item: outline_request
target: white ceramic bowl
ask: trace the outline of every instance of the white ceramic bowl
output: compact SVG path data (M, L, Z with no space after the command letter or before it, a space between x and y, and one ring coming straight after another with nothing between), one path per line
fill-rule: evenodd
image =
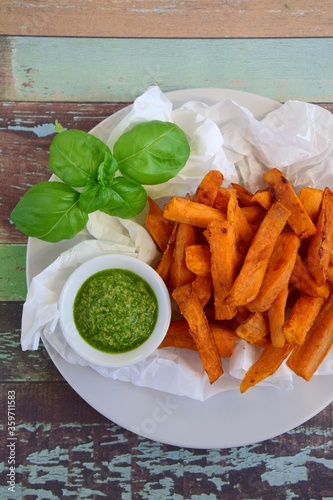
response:
M62 290L59 301L59 318L63 334L70 346L84 359L96 365L107 367L119 367L133 364L147 357L155 351L165 336L170 323L171 315L171 304L169 292L163 281L152 267L136 258L124 255L112 254L96 257L79 266L68 278ZM75 298L82 284L92 275L98 272L112 268L125 269L134 272L146 281L154 291L158 304L158 314L156 324L149 338L137 348L121 353L109 353L98 350L86 342L77 330L74 319L73 308Z

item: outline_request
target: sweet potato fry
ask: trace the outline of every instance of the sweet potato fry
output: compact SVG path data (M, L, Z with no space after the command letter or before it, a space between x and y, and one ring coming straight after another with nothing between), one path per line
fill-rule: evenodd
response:
M265 188L267 189L262 189L257 191L253 196L251 201L259 203L262 207L268 210L272 204L275 200L270 189Z
M299 376L309 381L312 377L330 350L333 345L333 300L329 300L323 307L307 335L305 340L302 345L296 346L294 350L291 354L287 362L288 367L295 372Z
M322 201L323 194L322 190L310 187L303 187L300 192L299 197L301 202L308 214L314 224L316 224L318 217Z
M178 320L172 322L164 339L158 348L169 347L185 348L193 350L197 350L196 344L190 332L189 326L186 320ZM210 325L220 357L231 357L233 350L239 339L232 330L218 325L210 324Z
M225 298L229 292L236 276L238 268L238 256L236 242L235 228L233 223L227 221L223 222L216 221L212 221L208 226L209 243L211 254L211 271L213 283L214 293L215 319L220 320L227 320L231 319L236 315L237 311L235 307L229 306L224 304Z
M191 282L195 279L195 275L187 268L185 251L187 246L197 243L197 237L196 228L192 225L180 223L176 234L172 259L170 270L169 283L170 289L173 289Z
M193 350L197 350L196 344L190 332L188 322L184 319L177 320L171 321L166 335L162 342L159 346L159 348L170 347L185 348Z
M229 188L221 187L218 192L216 198L215 197L214 208L215 208L221 211L226 214L227 214L227 209L230 198L233 192L234 192L237 197L237 192L233 188Z
M290 283L298 290L303 293L311 296L316 297L328 298L329 294L329 290L327 285L319 286L310 275L307 267L303 261L300 255L298 253L292 273L290 277Z
M213 284L211 276L209 277L197 276L192 283L192 286L198 297L203 308L206 306L210 299L212 295L213 289Z
M236 190L237 194L237 196L241 204L245 207L253 205L252 200L253 194L248 190L244 187L236 183L231 183L232 187Z
M261 312L257 312L249 315L249 316L242 324L237 327L235 331L236 335L244 340L250 344L255 344L264 337L268 334L269 330L268 322L265 316Z
M293 231L301 238L306 238L315 233L316 229L313 223L305 209L291 184L282 173L282 172L275 168L274 168L264 173L264 178L277 201L278 201L291 212L288 222Z
M211 277L211 255L210 250L208 245L200 244L196 244L194 245L188 245L185 250L186 265L188 269L198 276L202 276Z
M331 256L327 270L327 279L331 286L332 284L333 286L333 255L331 255Z
M274 347L271 342L268 342L264 348L258 359L249 369L246 373L240 385L240 392L243 393L249 389L270 376L277 370L293 349L293 344L287 343L282 347Z
M254 230L250 224L247 220L240 208L238 203L236 191L232 189L230 196L227 208L227 220L234 223L237 243L243 240L246 245L246 249L247 249L254 235Z
M175 223L173 226L172 232L167 245L166 249L163 254L161 259L157 265L156 271L164 281L168 287L169 285L169 280L171 264L172 264L173 254L176 236L178 230L179 224Z
M259 292L268 264L276 242L285 225L291 212L278 202L275 202L268 211L263 221L259 227L252 241L243 263L242 267L225 301L227 305L240 306L245 305L254 300Z
M249 223L255 225L255 226L259 226L265 216L267 211L263 207L258 204L255 204L252 206L241 207L241 211Z
M152 198L148 197L149 208L148 213L146 219L146 228L149 233L156 244L163 253L166 249L167 245L172 232L172 223L163 217L163 210L159 206Z
M211 384L219 378L223 374L223 370L220 356L209 324L199 299L191 284L187 284L172 291L172 296L177 303L181 312L187 321L192 335L195 341L204 369L207 374Z
M286 305L288 297L289 292L287 283L279 293L271 305L268 311L268 317L270 336L271 342L274 347L283 347L285 344L285 337L283 333L283 327L285 322L286 312Z
M287 341L290 342L301 345L304 341L307 334L319 313L325 301L325 299L318 297L312 297L304 294L300 294L292 308L288 318L283 327L283 333Z
M322 203L316 226L316 234L312 237L308 247L307 260L307 265L310 273L314 278L317 284L320 286L324 285L326 281L326 274L333 248L333 193L329 188L325 188L323 194Z
M210 324L210 327L213 334L218 351L221 357L231 357L232 353L235 346L240 340L233 330L220 325Z
M258 311L262 312L267 311L281 290L288 285L289 280L294 266L300 244L300 240L296 235L296 234L290 231L291 232L282 232L278 238L273 251L257 297L253 301L248 304L248 309L253 312Z
M215 208L195 202L186 200L176 196L171 199L171 201L165 204L163 214L166 219L176 222L186 223L192 225L199 227L206 228L208 224L211 220L219 220L221 221L226 220L226 216L222 212Z
M220 171L216 170L211 170L204 176L197 189L193 197L193 201L199 203L209 206L213 206L218 192L223 181L223 175Z

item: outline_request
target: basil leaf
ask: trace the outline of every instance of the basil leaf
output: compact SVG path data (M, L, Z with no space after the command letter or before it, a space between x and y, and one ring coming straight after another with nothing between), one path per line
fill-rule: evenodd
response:
M115 173L118 169L118 163L112 155L110 151L105 153L104 161L99 165L98 170L97 179L99 184L103 186L108 186L112 183Z
M79 199L79 205L80 209L88 213L94 212L107 204L110 198L111 194L111 188L103 186L98 183L91 181L85 185Z
M172 123L155 120L138 124L128 131L122 134L114 145L113 154L118 162L120 172L126 178L135 182L146 184L159 184L167 181L179 173L184 166L190 155L190 149L188 141L184 132L176 125Z
M88 133L79 130L71 129L62 132L55 136L50 146L50 151L49 166L52 172L58 176L64 183L74 187L82 187L88 182L97 178L99 165L104 161L106 153L112 154L107 145L97 138Z
M145 206L147 201L147 195L145 190L142 186L127 180L122 177L116 177L113 182L111 188L111 195L108 204L100 210L110 215L122 218L130 218L139 214Z
M60 182L40 182L29 189L15 207L11 214L11 219L19 230L23 233L29 236L38 238L50 242L57 242L63 239L69 239L73 237L84 228L88 219L88 215L79 208L79 198L80 194L69 186Z

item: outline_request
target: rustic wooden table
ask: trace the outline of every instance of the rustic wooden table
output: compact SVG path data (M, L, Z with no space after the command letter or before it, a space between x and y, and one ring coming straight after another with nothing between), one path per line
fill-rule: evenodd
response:
M333 499L332 404L304 424L275 438L253 445L227 449L201 450L180 448L141 437L108 420L82 400L61 376L43 347L36 351L22 352L20 346L20 327L22 307L26 295L25 272L26 238L9 223L9 214L27 188L38 181L49 178L47 159L53 124L56 118L66 127L89 130L103 119L123 107L152 84L158 84L163 91L197 87L219 87L253 92L282 102L292 98L314 102L333 112L333 0L304 0L300 2L272 0L177 1L155 0L123 2L59 0L55 3L0 0L0 127L1 217L0 228L0 281L1 373L0 377L1 425L1 498L48 499L66 498L157 499ZM15 397L15 447L8 447L8 405ZM9 488L11 479L15 482L15 493Z

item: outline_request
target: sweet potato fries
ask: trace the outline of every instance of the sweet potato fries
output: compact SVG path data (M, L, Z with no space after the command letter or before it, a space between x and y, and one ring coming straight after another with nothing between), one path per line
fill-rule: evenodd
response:
M329 188L324 189L304 188L297 194L290 182L278 169L274 168L264 174L268 188L252 193L238 183L228 187L223 186L223 176L218 170L212 170L205 176L192 197L174 197L161 208L150 199L146 227L163 254L157 269L168 287L182 317L172 321L168 332L160 348L172 346L197 350L210 383L214 383L223 373L223 358L230 357L235 346L241 340L257 346L261 351L257 361L246 373L239 389L244 392L275 372L286 359L291 371L309 381L333 345L333 302L330 297L333 292L333 194Z

